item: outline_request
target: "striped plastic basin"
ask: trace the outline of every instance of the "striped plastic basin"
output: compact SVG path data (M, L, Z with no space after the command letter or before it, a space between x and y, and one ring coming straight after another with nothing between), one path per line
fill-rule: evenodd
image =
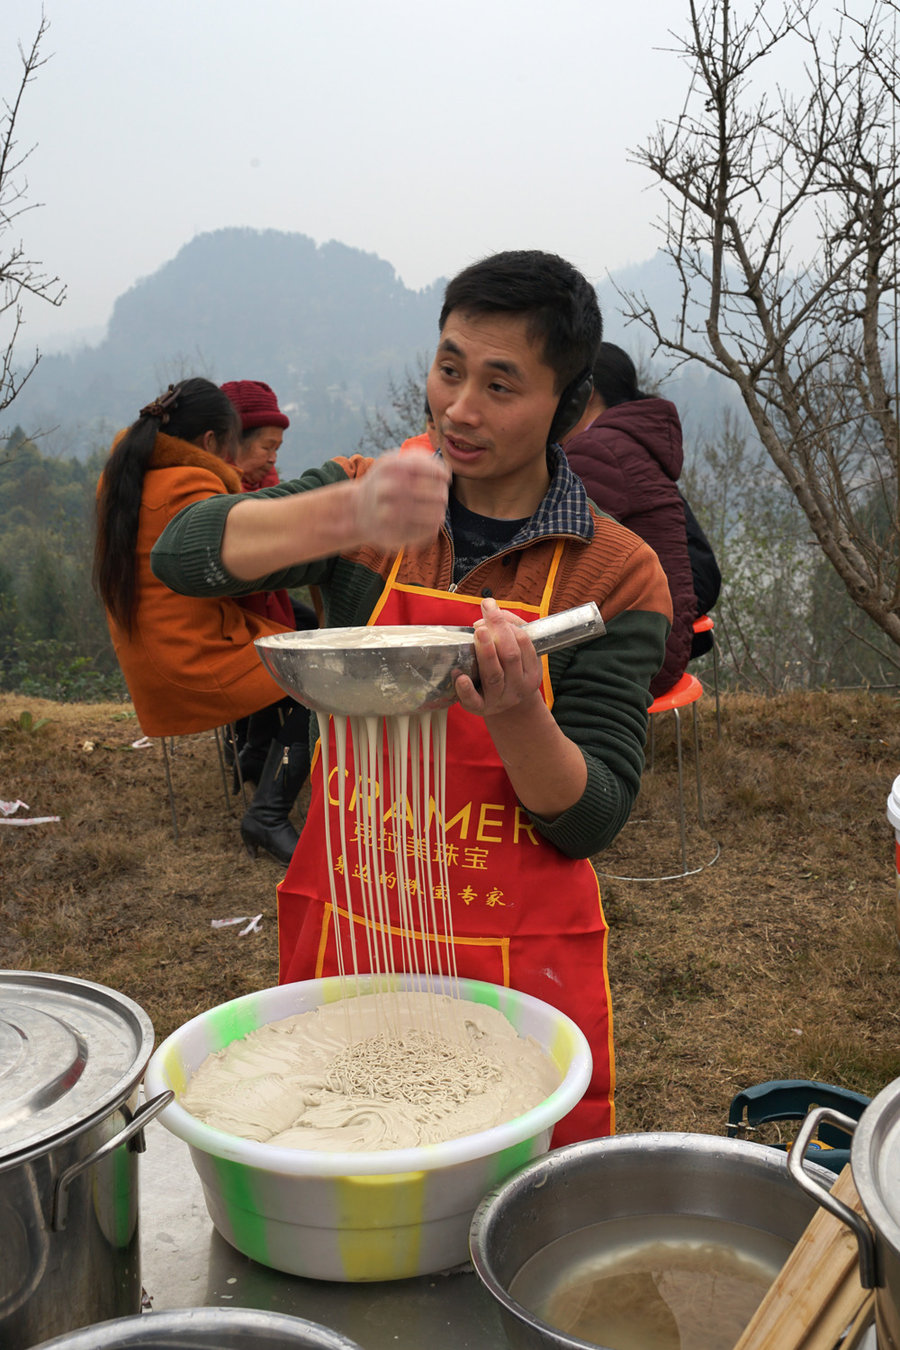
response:
M559 1087L542 1103L509 1122L441 1144L371 1152L325 1152L288 1149L242 1139L205 1125L175 1101L158 1119L189 1146L213 1224L228 1242L250 1258L276 1269L311 1278L340 1281L396 1280L448 1269L466 1260L469 1222L482 1196L515 1170L547 1150L553 1126L582 1098L590 1079L591 1057L586 1039L574 1022L552 1006L525 994L490 983L461 979L456 985L462 998L498 1008L521 1035L535 1038L564 1075ZM222 1004L192 1019L164 1041L150 1059L144 1078L148 1097L171 1087L178 1095L206 1057L261 1026L357 993L422 987L421 978L401 975L318 979L269 988ZM452 993L449 981L434 980L436 992Z

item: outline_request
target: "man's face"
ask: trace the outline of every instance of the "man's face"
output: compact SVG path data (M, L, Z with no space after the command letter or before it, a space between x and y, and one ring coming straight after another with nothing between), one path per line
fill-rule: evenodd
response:
M523 315L474 315L452 310L445 323L427 383L428 401L437 425L442 455L456 478L475 485L493 483L538 492L542 496L547 484L546 446L548 433L558 401L555 372L542 360L542 353L528 335Z
M258 483L276 463L277 454L283 439L282 429L276 427L263 427L252 437L242 442L236 458L236 466L242 478L249 483Z

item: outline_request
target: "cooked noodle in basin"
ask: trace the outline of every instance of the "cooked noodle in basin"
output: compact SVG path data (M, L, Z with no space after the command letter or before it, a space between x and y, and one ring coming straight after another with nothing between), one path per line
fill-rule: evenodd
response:
M486 1129L519 1116L551 1095L561 1081L559 1070L533 1040L522 1039L497 1009L444 995L410 991L367 995L335 1003L265 1026L210 1057L195 1074L180 1101L186 1110L207 1124L243 1138L296 1149L377 1150L431 1145Z

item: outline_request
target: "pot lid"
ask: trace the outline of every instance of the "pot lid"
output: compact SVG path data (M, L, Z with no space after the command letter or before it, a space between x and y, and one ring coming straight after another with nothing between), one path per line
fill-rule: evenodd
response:
M867 1215L879 1236L891 1246L896 1253L900 1253L900 1077L886 1086L866 1108L854 1132L851 1150L851 1163L853 1179Z
M105 1114L127 1098L140 1078L153 1047L153 1027L145 1012L135 1002L105 986L67 976L21 971L0 971L0 1165L91 1121L97 1114Z

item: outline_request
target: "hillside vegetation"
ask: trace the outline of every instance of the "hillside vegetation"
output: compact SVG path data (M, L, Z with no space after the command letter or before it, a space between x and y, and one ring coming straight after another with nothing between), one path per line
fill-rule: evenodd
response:
M389 264L376 256L333 242L318 246L306 235L230 228L198 237L118 299L104 340L98 346L43 359L6 414L18 422L0 435L0 687L30 696L83 700L125 696L98 602L90 586L95 487L115 430L132 421L142 405L167 382L189 374L266 379L292 418L278 462L284 478L335 453L378 452L421 428L424 379L436 335L443 283L414 292L405 287ZM630 346L641 367L641 381L675 402L685 427L685 469L681 483L715 550L725 582L715 615L723 681L730 687L770 693L793 688L850 686L897 688L900 660L895 647L852 600L813 536L794 496L734 407L735 391L727 383L688 365L664 379L643 360L634 333L616 333L618 297L612 277L597 287L608 335ZM621 272L617 283L646 292L663 314L677 305L671 272L661 255ZM859 517L882 510L880 533L888 557L897 526L874 500ZM709 660L694 669L708 675Z

